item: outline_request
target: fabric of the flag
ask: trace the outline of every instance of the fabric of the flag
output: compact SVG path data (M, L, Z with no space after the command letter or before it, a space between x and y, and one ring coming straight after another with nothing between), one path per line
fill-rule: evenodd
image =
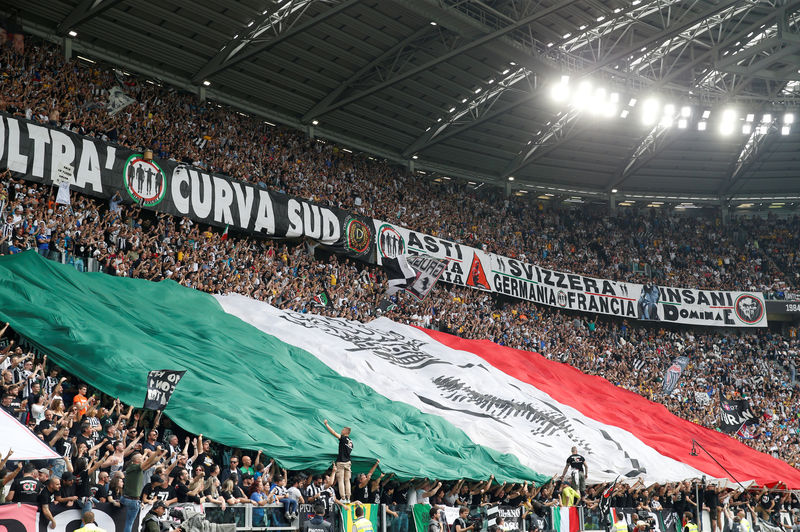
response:
M429 294L433 287L446 269L446 262L441 260L424 255L400 255L394 258L383 259L383 265L388 278L388 288L385 295L389 297L401 290L405 290L419 300L424 299Z
M108 101L106 105L106 109L109 115L113 116L129 105L136 102L136 100L128 95L119 87L113 87L108 92Z
M758 418L751 408L748 399L729 399L723 398L720 400L719 421L719 428L724 432L731 434L741 430L742 427L757 424Z
M674 360L665 373L662 390L665 395L671 394L677 386L679 379L689 362L689 358L684 356L679 356Z
M412 508L412 512L414 523L415 532L428 532L428 525L430 521L430 516L431 504L415 504Z
M337 455L337 443L322 424L324 418L337 427L351 426L353 472L366 472L379 457L383 471L394 472L398 478L487 479L493 474L501 481L543 483L549 478L521 464L518 458L478 444L443 416L427 414L406 402L391 400L371 387L352 378L351 371L335 371L306 350L261 331L225 311L214 297L167 280L157 283L96 273L78 273L74 268L44 259L34 251L0 258L0 316L56 364L101 391L128 404L140 404L146 392L146 374L155 367L186 371L164 412L183 429L232 447L261 450L287 469L325 471ZM326 336L302 329L302 333L323 342Z
M384 270L387 276L387 283L388 287L386 295L391 296L408 286L416 277L417 273L408 263L408 255L398 255L397 257L389 258L384 258L382 262Z
M611 481L619 475L642 478L645 484L699 477L726 478L728 474L705 453L690 454L692 438L700 443L738 479L768 484L784 480L790 489L800 488L800 472L781 461L746 446L732 438L671 415L664 406L538 354L407 326L382 317L367 324L315 315L283 311L240 295L212 296L166 281L158 283L77 271L31 252L0 258L0 319L37 344L54 362L104 392L128 403L138 403L145 392L144 374L152 368L188 369L165 411L183 429L203 435L228 446L262 450L290 469L326 469L336 454L336 444L320 423L326 418L335 426L352 426L354 469L364 471L380 457L382 470L395 472L400 478L487 479L492 472L502 481L534 480L538 484L563 470L567 449L575 445L591 465L588 482Z
M228 238L229 232L229 224L226 224L223 234L221 236L221 240L225 240Z
M52 459L59 458L59 455L43 442L25 426L4 410L0 409L0 444L0 457L5 457L10 449L14 450L11 460L29 460Z
M556 532L579 532L580 528L580 520L578 508L574 506L568 507L553 507L553 530Z

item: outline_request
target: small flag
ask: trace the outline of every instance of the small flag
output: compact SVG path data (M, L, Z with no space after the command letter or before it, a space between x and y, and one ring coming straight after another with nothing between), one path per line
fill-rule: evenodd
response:
M221 240L227 240L228 236L229 226L227 223L224 231L221 237Z
M385 295L389 297L404 289L419 300L425 299L446 268L447 262L424 255L409 256L405 255L400 255L394 258L383 258L383 265L388 278L388 288Z
M377 309L379 313L385 313L395 309L398 306L388 298L382 298L378 305Z
M326 307L331 306L330 298L326 290L324 290L312 298L314 304L322 307Z

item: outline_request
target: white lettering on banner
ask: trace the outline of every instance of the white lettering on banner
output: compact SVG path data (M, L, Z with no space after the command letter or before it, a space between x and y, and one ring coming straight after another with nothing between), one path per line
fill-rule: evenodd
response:
M300 202L291 198L287 203L289 227L287 231L286 236L290 238L294 237L298 237L302 235L302 217L300 212L301 208Z
M213 193L211 181L211 177L207 174L198 172L194 170L188 170L191 177L191 202L192 210L197 218L203 219L207 218L211 212L213 200ZM201 177L203 183L201 188L200 181Z
M323 207L321 210L322 216L322 228L323 232L320 240L323 244L332 245L336 243L341 238L341 229L336 214L329 209Z
M34 145L33 154L33 163L30 171L33 176L40 177L44 177L44 172L46 145L50 143L49 129L32 124L28 124L28 137L32 140Z
M80 161L78 165L78 170L75 176L75 185L80 188L86 188L90 184L96 193L102 193L101 166L98 153L94 143L88 139L83 139ZM112 152L110 162L113 165L115 153Z
M191 189L190 178L189 174L184 166L177 166L174 170L172 176L172 200L178 212L187 216L190 211L190 202L189 189ZM184 195L184 189L188 192Z
M67 134L55 130L51 130L52 147L51 160L51 174L50 179L53 180L57 174L58 168L66 164L72 164L75 159L75 146L71 139ZM74 175L69 183L74 185Z
M249 226L254 199L254 189L250 186L241 184L237 182L231 182L231 186L233 187L239 213L239 227L246 230Z
M13 172L27 174L27 169L28 157L20 153L20 132L18 120L11 118L7 118L8 132L7 168Z
M260 189L259 194L259 206L255 223L253 230L257 232L265 232L268 234L275 234L275 221L274 210L271 198L268 192Z
M230 208L233 201L233 190L229 181L213 175L214 191L214 220L219 223L228 224L234 224L233 216Z

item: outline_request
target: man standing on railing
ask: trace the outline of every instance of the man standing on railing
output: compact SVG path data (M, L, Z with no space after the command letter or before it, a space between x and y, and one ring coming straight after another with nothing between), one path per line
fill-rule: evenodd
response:
M351 455L353 447L353 443L349 436L351 432L350 427L344 427L340 434L330 427L326 418L323 423L327 429L339 442L338 451L336 461L336 478L338 483L339 493L339 497L345 503L349 503L351 498Z

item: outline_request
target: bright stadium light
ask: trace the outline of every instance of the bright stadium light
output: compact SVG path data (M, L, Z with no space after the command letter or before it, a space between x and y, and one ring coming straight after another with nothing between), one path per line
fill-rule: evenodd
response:
M771 124L772 122L772 115L768 113L766 114L764 114L762 118L762 124Z
M788 125L784 125L781 129L781 134L785 136L790 134L790 126Z
M732 108L728 108L723 111L723 113L722 118L723 122L733 122L736 118L736 110Z
M572 106L578 109L583 109L590 105L591 105L592 85L589 81L582 81L579 85L572 98Z
M683 106L681 109L681 117L685 118L689 118L691 116L692 112L692 111L691 107L687 106Z
M754 120L755 115L752 113L748 113L746 116L746 122L748 123L752 123Z
M742 127L742 133L746 135L748 135L751 133L752 129L752 128L751 124L747 123L744 123Z
M794 114L792 113L787 113L784 115L783 122L785 125L789 125L793 124L794 120Z
M686 118L680 118L678 121L678 128L681 129L686 129L688 125L688 122Z
M566 101L569 97L570 91L569 85L569 81L570 77L567 75L563 75L559 83L554 84L550 92L552 99L557 102L562 102Z
M704 121L700 121L702 122L698 122L697 129L698 127L698 131L705 131L707 126L707 123Z
M622 118L624 119L628 117L629 113L630 112L626 109L624 109L620 114L620 118Z
M642 122L646 125L652 125L656 123L658 115L658 112L660 105L657 99L653 98L650 98L643 103L642 118Z
M702 114L702 118L707 120L709 118L711 111L707 109L705 110L704 110Z
M629 101L628 106L632 108L636 106L637 100L636 98L631 98Z
M727 136L733 133L734 127L733 123L731 122L723 122L720 126L719 130L722 135Z

